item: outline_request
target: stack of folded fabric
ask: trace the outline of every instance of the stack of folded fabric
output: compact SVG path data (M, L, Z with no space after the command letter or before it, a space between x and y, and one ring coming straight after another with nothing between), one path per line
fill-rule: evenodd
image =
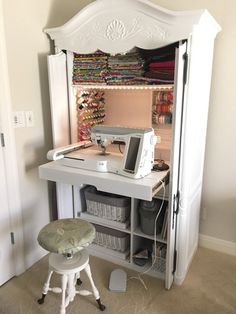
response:
M105 80L105 76L107 68L107 54L104 53L100 51L98 51L92 54L74 54L73 71L73 84L100 84L104 85L106 84Z
M112 56L108 56L108 72L106 76L106 80L108 85L133 85L140 84L140 78L144 72L143 66L144 62L137 50L138 49L132 49L131 51L125 54ZM142 85L142 79L141 82Z
M145 77L149 78L150 80L158 83L169 84L173 84L174 82L174 75L175 61L173 60L169 61L158 61L160 62L155 61L150 63L148 69L149 70L145 73Z
M175 59L175 51L177 44L176 43L162 48L150 50L145 50L141 49L140 52L142 56L145 60L145 69L144 80L149 84L173 84L174 82Z

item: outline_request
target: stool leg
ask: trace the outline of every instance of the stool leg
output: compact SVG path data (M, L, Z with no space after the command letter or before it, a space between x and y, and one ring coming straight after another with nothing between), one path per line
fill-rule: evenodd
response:
M67 275L63 274L61 277L62 285L62 301L60 310L60 314L64 314L66 313L65 308L66 310L66 301L65 303L66 295L66 291L68 279Z
M80 278L80 272L79 272L77 273L76 274L76 283L77 285L81 285L82 283L82 282Z
M39 300L38 298L38 303L41 304L45 303L44 302L44 300L46 296L49 289L49 288L51 277L53 273L53 271L49 269L48 274L48 276L43 288L42 295L42 296Z
M98 304L100 310L103 311L105 310L105 306L101 303L100 298L100 296L98 290L95 285L93 280L91 272L90 266L89 264L84 268L86 269L84 269L87 275L90 282L92 288L93 294Z
M75 285L75 274L69 274L68 277L68 285L67 292L69 300L69 302L73 301L76 294Z

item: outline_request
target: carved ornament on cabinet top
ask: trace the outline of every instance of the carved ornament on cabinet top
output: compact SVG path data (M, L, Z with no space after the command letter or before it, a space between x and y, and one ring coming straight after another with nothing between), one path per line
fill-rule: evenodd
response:
M156 24L151 27L148 27L145 32L144 30L144 35L148 38L153 39L151 38L156 38L160 39L164 41L165 39L169 37L169 33L164 29L157 24Z
M126 29L125 25L121 20L113 19L107 26L105 32L105 37L110 40L116 41L117 40L122 40L127 39L135 35L142 30L142 28L137 20L138 19L133 19L132 24L130 29Z
M103 23L97 21L90 30L82 33L79 37L80 41L84 42L92 40L96 38L106 39L112 41L119 41L128 40L134 37L138 34L141 34L143 37L163 40L170 36L164 28L160 26L160 24L155 22L153 23L149 23L149 25L145 25L141 19L136 19L136 18L132 20L131 25L126 26L123 21L119 19L115 19L111 21L104 27Z

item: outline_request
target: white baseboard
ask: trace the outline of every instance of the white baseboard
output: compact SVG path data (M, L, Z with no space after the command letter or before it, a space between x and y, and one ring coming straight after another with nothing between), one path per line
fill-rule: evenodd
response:
M201 234L199 236L199 246L202 247L214 250L220 252L235 256L236 256L236 243L234 242L227 241L209 236L208 236Z

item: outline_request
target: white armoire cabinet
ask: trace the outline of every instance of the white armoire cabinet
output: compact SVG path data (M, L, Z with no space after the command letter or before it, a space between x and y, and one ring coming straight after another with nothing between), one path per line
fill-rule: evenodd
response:
M198 245L199 214L200 208L205 145L213 54L215 37L221 28L207 10L176 12L168 10L146 0L97 0L83 9L63 26L45 30L55 44L55 54L48 57L52 123L54 148L67 145L78 141L78 133L79 127L77 107L77 100L78 91L98 90L104 92L106 116L104 124L148 127L153 126L158 137L158 142L154 157L164 159L170 164L169 183L165 190L165 198L168 203L167 238L157 240L166 245L165 269L161 272L151 269L148 274L164 279L166 288L170 288L173 281L178 284L182 284ZM125 259L121 259L102 250L91 250L93 254L142 272L145 268L137 266L132 258L141 243L147 241L153 244L154 238L141 232L139 227L138 206L140 200L152 200L152 197L162 198L163 189L156 189L161 174L153 173L142 179L133 180L113 174L109 176L64 166L54 161L40 167L40 178L57 182L58 218L79 216L83 209L84 204L80 196L80 189L88 184L96 186L98 190L119 194L131 198L131 209L130 226L125 230L116 226L106 226L126 233L130 238L129 254ZM175 57L174 80L171 84L147 84L125 85L73 84L73 65L74 53L88 55L98 50L111 56L124 55L135 47L141 51L158 53L158 49L170 47L175 42ZM153 109L156 105L156 98L159 91L173 91L172 123L153 124Z

